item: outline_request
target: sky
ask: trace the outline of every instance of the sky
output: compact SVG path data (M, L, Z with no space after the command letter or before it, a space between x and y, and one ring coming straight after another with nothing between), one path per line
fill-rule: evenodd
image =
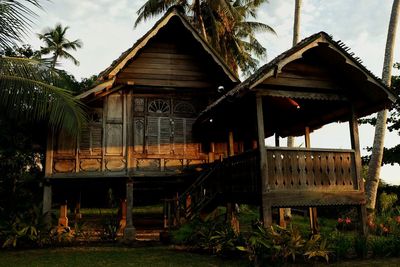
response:
M64 69L71 73L78 79L84 78L100 72L109 66L121 53L127 49L151 27L157 19L152 19L140 24L135 29L136 12L145 1L141 0L53 0L43 2L43 11L37 11L38 16L32 28L32 32L25 41L37 49L42 45L34 33L42 33L47 27L53 27L57 22L70 27L67 33L68 40L81 39L84 45L82 49L72 53L80 62L79 67L67 62L61 62ZM324 31L333 36L334 40L341 40L362 60L365 66L377 76L381 76L388 23L393 0L303 0L301 15L301 40L319 31ZM269 55L260 62L264 64L291 47L294 9L294 0L269 0L269 3L262 6L259 11L257 20L272 26L278 35L266 34L257 36L266 49ZM325 126L311 135L311 143L312 147L341 148L350 148L348 124ZM393 184L400 184L400 166L388 166L382 168L381 177L385 182ZM367 154L365 148L373 144L374 127L362 125L360 129L360 143L363 155ZM399 136L395 133L387 133L385 144L389 148L399 142ZM400 62L399 47L399 38L396 38L395 62ZM297 139L297 145L301 145L303 140Z

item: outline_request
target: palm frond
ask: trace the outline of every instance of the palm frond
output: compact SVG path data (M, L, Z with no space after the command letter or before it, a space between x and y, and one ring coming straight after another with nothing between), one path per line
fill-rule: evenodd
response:
M174 5L182 5L181 1L182 2L184 3L187 1L171 0L147 0L146 2L137 12L138 17L135 22L134 27L136 28L139 23L148 19L156 16L163 13L169 8Z
M55 129L63 128L72 135L77 134L82 124L86 121L86 117L83 104L75 99L71 92L56 86L61 83L59 75L44 65L37 61L29 59L20 58L0 57L0 108L12 114L17 118L21 118L35 120L47 120L50 126Z
M32 26L30 26L37 15L33 10L35 8L42 8L38 0L0 0L0 48L4 49L16 45L16 42L21 41L24 36L28 33Z

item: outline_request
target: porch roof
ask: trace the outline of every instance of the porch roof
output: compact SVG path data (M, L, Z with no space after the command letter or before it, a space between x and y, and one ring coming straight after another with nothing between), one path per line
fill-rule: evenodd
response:
M389 107L398 98L382 82L382 81L366 68L358 57L355 57L341 41L335 41L326 32L320 32L303 40L295 46L283 53L261 68L243 82L236 86L206 108L198 117L198 123L203 122L214 116L221 116L227 107L240 103L242 98L250 93L263 96L278 109L289 114L288 107L295 105L299 102L307 102L310 108L310 102L316 103L313 117L305 118L306 121L315 120L321 117L321 123L314 123L313 128L318 128L325 124L336 121L344 121L348 119L351 104L354 108L357 117L362 117ZM300 135L299 131L287 129L283 135ZM330 108L319 109L325 106L330 106Z

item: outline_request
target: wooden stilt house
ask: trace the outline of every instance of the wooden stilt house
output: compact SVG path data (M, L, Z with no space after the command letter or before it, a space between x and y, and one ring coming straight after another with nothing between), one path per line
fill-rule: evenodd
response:
M144 199L156 202L177 196L169 205L170 222L179 222L183 217L187 219L195 213L229 203L249 203L262 206L264 224L271 224L271 207L281 207L339 205L357 205L362 213L365 201L363 181L360 175L361 162L356 119L387 107L396 99L390 91L339 43L323 32L309 37L264 66L242 83L217 54L201 37L176 9L171 9L131 48L126 51L106 70L100 74L100 84L78 96L89 106L90 121L75 140L62 133L50 133L46 158L46 183L44 189L44 212L51 210L53 200L67 199L74 188L88 188L95 191L105 184L114 184L127 199L127 229L132 228L132 202ZM332 122L348 120L352 149L312 149L309 136L310 132ZM265 147L264 139L273 135L282 137L305 135L306 148L281 148L278 141L275 147Z

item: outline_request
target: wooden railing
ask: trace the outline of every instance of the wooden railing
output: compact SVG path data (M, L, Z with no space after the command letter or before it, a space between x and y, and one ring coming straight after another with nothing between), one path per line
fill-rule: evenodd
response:
M241 193L254 193L259 191L259 162L258 151L250 151L236 156L230 157L221 161L217 161L209 165L208 169L203 172L188 189L179 196L173 199L166 200L164 207L165 228L179 225L181 222L189 220L208 205L216 205L220 204L216 198L220 196L226 200L230 194Z
M268 184L271 190L289 190L293 189L302 190L335 190L339 191L354 190L358 190L358 185L355 173L355 155L353 150L316 149L292 148L285 148L267 147L268 176Z
M227 158L222 163L223 174L222 179L223 177L224 192L229 193L254 193L259 192L260 185L260 177L259 179L260 172L259 155L258 151L254 150L255 151L250 151L234 156Z

